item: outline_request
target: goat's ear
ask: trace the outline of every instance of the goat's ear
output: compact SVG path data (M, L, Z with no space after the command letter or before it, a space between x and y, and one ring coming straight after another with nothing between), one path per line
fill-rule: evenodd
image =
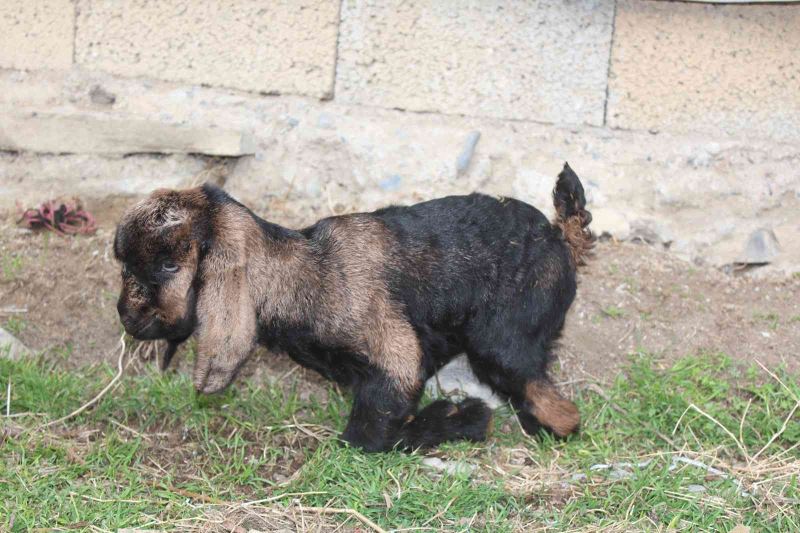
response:
M253 349L256 339L256 313L247 275L247 260L246 240L232 235L230 239L221 233L208 251L200 266L202 282L197 301L197 356L193 377L195 388L202 392L215 392L225 387L233 378L241 365Z

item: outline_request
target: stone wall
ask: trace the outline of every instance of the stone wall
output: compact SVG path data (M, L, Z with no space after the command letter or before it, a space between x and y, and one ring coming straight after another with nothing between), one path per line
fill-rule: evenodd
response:
M637 237L669 247L688 259L722 266L740 259L750 234L762 226L774 230L782 249L776 267L800 269L800 138L800 5L712 5L642 0L504 1L254 0L4 0L0 16L0 210L41 200L44 188L97 203L112 195L137 195L159 186L177 186L201 180L212 156L223 158L227 188L266 216L279 220L299 211L302 222L337 212L475 190L518 196L550 211L549 191L564 159L578 171L587 187L597 230L621 239Z

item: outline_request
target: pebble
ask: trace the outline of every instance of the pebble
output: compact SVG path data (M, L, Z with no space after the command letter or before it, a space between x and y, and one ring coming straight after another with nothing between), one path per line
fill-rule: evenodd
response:
M444 461L436 457L426 457L422 460L422 464L430 468L448 473L449 474L470 474L475 470L476 466L472 464L460 461Z
M460 175L464 173L469 167L476 147L481 135L480 131L471 131L468 135L463 148L456 160L456 166L457 174Z
M752 233L749 237L742 254L737 262L743 264L764 264L772 262L779 254L781 249L775 233L771 229L765 228L759 228Z

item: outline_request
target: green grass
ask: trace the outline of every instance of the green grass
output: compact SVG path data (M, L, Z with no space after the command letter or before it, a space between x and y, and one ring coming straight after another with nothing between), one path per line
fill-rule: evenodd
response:
M385 528L429 527L434 529L511 531L547 526L555 530L601 528L727 531L741 522L758 531L800 531L800 446L800 417L797 412L783 425L800 397L797 377L773 368L778 381L757 368L741 368L719 353L687 357L668 367L646 354L634 354L624 373L604 389L584 388L576 398L584 418L582 432L564 441L524 438L507 408L498 410L492 437L486 444L455 443L442 446L434 455L446 461L474 466L474 471L449 474L425 466L422 455L401 453L365 454L340 444L335 437L345 424L349 400L330 389L327 402L301 396L296 386L257 386L248 380L215 397L195 396L189 378L148 369L127 378L95 407L58 428L24 432L40 423L68 413L96 394L115 372L105 364L68 372L60 370L61 354L14 362L0 358L0 409L4 415L6 383L12 386L11 413L31 415L2 420L4 434L0 441L0 529L7 528L13 515L13 531L42 527L115 529L125 527L174 528L178 519L201 519L209 508L202 501L241 502L281 496L272 506L326 506L354 509ZM725 475L710 475L699 463L714 467Z
M604 308L601 311L604 316L614 319L620 318L624 316L624 311L617 307L612 305Z
M15 280L22 272L24 265L24 261L22 256L16 255L4 254L0 260L0 270L2 270L2 274L3 280L10 282Z
M777 330L781 320L779 315L773 312L768 313L754 313L753 317L757 320L766 323L770 330L775 331Z
M19 336L27 327L27 322L20 318L12 316L5 321L4 328L14 336Z

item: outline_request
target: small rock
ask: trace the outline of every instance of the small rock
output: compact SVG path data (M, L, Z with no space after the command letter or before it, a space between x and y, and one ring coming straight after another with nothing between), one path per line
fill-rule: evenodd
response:
M335 129L335 124L332 116L327 113L321 113L318 118L318 127L325 129Z
M590 467L590 471L608 471L608 478L616 480L632 478L634 475L633 468L644 468L650 464L651 460L646 460L635 464L628 462L622 462L610 464L595 464Z
M700 485L693 484L688 486L687 485L686 491L692 493L698 493L703 492L707 489L705 487Z
M399 189L401 185L402 181L402 176L394 174L380 181L378 185L382 190L387 191L395 191Z
M637 219L631 223L631 230L629 240L641 240L649 244L660 244L666 246L670 244L674 239L672 232L665 226L653 220Z
M749 237L744 250L737 262L741 264L764 264L772 262L779 254L781 249L775 233L771 229L765 228L759 228L752 233Z
M103 88L99 84L92 87L89 93L90 98L91 102L100 105L104 105L109 106L114 104L116 100L116 96Z
M458 156L456 160L456 169L459 176L466 172L471 162L477 144L481 136L480 131L471 131L468 135L461 153Z
M617 480L622 479L627 479L633 477L633 473L627 470L623 469L614 469L609 472L609 478Z
M10 333L0 327L0 357L5 357L14 360L30 354L32 352L25 345Z
M427 457L422 460L422 464L436 470L440 470L452 475L455 474L471 474L476 467L475 465L459 461L444 461L436 457Z

